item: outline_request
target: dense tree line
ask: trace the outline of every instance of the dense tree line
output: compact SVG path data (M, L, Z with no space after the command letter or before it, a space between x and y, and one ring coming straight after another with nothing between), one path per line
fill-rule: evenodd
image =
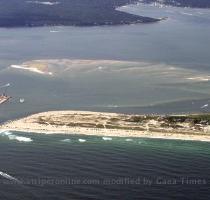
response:
M0 26L3 27L26 26L33 26L56 25L70 25L83 26L119 24L126 24L144 22L153 22L157 21L156 19L138 16L114 10L116 7L130 3L136 2L133 0L0 0ZM45 4L49 1L51 3L55 3L55 5L51 5Z

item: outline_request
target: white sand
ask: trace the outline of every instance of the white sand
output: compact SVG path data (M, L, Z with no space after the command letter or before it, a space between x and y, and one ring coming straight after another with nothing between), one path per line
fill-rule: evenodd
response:
M13 121L8 122L0 126L0 129L8 130L12 131L31 132L37 133L52 134L62 134L95 135L105 137L134 137L155 138L168 139L185 140L189 140L206 141L210 142L210 134L206 133L209 131L209 127L205 127L205 132L200 132L196 134L196 132L189 133L173 132L169 129L165 128L165 130L161 132L149 131L150 130L142 131L137 130L117 129L94 128L63 126L46 124L42 124L35 122L40 116L49 117L54 116L58 117L62 115L74 114L78 115L83 114L90 114L97 118L97 116L116 117L120 114L112 113L91 112L81 111L51 111L37 114L21 119Z

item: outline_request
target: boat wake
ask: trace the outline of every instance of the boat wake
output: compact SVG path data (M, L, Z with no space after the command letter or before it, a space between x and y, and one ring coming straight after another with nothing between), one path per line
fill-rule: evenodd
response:
M8 174L1 171L0 172L0 176L1 176L9 180L14 181L18 183L21 183L21 181L20 181L16 178Z
M60 4L60 2L56 1L55 2L47 1L26 1L26 3L37 4L45 5L48 6L52 6Z

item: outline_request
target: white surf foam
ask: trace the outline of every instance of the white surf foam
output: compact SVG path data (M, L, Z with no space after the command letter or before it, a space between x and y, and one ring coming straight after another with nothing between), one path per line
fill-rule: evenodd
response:
M181 13L181 14L190 16L194 16L193 15L192 13L182 12Z
M3 130L1 130L0 133L1 136L7 136L12 135L12 132Z
M103 140L107 141L111 141L113 139L110 137L102 137Z
M20 142L32 142L33 140L31 138L19 136L14 135L10 135L7 137L11 140L16 140Z
M209 76L202 76L204 77L200 76L202 77L190 77L186 78L189 80L198 81L209 81L210 80Z
M62 140L60 141L62 142L71 142L71 139L64 139Z
M78 141L82 143L86 142L86 140L84 139L78 139Z
M126 139L124 140L128 142L133 141L133 139Z
M54 30L50 30L50 33L59 33L61 31Z
M28 137L18 136L9 131L1 131L0 134L2 136L4 136L8 137L9 140L15 140L21 142L32 142L33 140L32 139Z

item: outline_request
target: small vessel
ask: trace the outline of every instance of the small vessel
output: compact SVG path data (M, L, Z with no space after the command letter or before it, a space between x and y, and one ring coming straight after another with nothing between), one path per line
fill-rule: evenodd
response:
M5 88L3 93L1 94L0 95L0 105L8 101L11 97L7 95L6 96L7 90L7 89L10 85L10 83L6 84L0 87L0 89L3 88Z
M24 98L20 98L19 102L22 103L26 102L25 101L25 99Z
M11 97L4 94L1 94L0 97L0 104L2 104L8 101Z

